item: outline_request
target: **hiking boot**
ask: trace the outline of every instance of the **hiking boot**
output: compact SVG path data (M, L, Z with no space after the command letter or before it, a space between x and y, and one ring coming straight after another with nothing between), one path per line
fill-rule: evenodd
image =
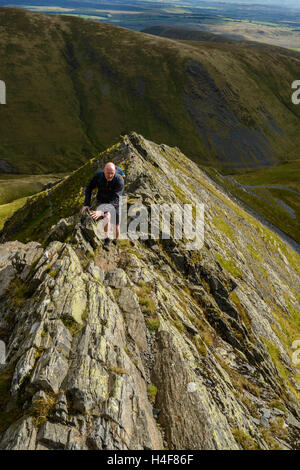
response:
M106 239L105 237L104 244L104 250L105 248L108 252L110 245L110 243L111 241L109 237L107 237Z
M115 239L111 242L116 246L118 245L118 239Z

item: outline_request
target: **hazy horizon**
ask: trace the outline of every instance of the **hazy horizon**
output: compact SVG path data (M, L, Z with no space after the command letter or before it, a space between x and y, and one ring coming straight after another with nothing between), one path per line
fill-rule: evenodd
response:
M300 0L170 0L161 2L156 0L136 0L132 2L136 5L145 5L145 3L153 3L155 4L160 3L181 5L192 5L196 6L205 3L209 5L220 3L254 5L270 6L274 5L285 8L286 7L300 9ZM102 4L121 5L128 2L120 0L111 0L107 1L99 0L64 0L58 1L43 0L39 1L34 1L24 2L27 4L35 3L41 5L55 5L63 3L67 5L71 3L94 4ZM19 0L12 1L0 0L0 6L6 6L23 5L23 2Z
M196 0L193 2L193 0L187 0L186 1L190 1L195 4L199 3L199 4L203 2L212 4L213 3L231 3L242 4L261 5L270 6L274 5L278 6L285 7L300 9L300 0L235 0L237 1L231 0L220 0L220 2L208 0ZM179 3L185 3L185 1L186 0L180 0L182 1L176 2Z

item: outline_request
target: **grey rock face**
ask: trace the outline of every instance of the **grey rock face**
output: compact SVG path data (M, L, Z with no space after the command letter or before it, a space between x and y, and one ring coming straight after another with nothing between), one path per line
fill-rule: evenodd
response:
M157 145L133 133L104 157L117 163L127 161L126 190L131 198L139 196L140 202L205 202L205 243L200 250L186 250L185 240L124 240L106 252L91 219L74 214L53 226L45 244L10 242L0 245L0 340L5 342L6 358L0 369L0 385L3 392L0 398L0 449L104 449L240 449L244 448L299 449L300 410L298 400L297 369L291 360L290 338L298 332L296 313L299 309L299 275L296 264L298 258L278 237L247 216L240 207L214 185L213 181L177 149Z
M105 278L106 284L112 287L116 288L120 288L125 286L128 284L128 280L125 272L121 269L117 269L109 271L108 271Z
M27 418L22 418L9 427L4 434L2 438L1 443L0 449L11 450L35 450L36 441L37 437L37 431L32 422L32 417Z
M46 422L39 430L37 438L40 443L45 445L49 448L56 449L67 449L69 444L74 444L76 440L80 439L78 431L76 429L61 425L62 424L56 423Z
M68 363L66 359L63 355L58 352L57 348L52 347L48 349L39 360L36 367L31 379L30 383L36 388L41 388L52 391L56 394L58 392L67 372Z

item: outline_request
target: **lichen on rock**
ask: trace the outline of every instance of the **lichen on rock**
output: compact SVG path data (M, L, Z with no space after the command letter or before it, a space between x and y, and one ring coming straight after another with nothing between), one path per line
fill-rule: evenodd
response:
M1 410L0 415L0 449L232 449L294 449L299 448L300 415L298 370L293 363L291 342L299 337L299 274L294 262L300 257L257 221L252 221L238 204L222 192L207 175L177 149L155 144L134 133L123 137L117 146L90 163L95 168L109 160L126 165L126 191L129 198L137 198L149 206L152 202L205 203L205 243L201 249L188 251L179 238L123 240L107 254L92 219L74 213L51 226L46 237L28 242L8 241L0 246L0 338L5 344L6 362L0 369ZM52 192L61 191L62 182ZM277 262L284 255L285 262ZM44 414L39 415L43 403Z

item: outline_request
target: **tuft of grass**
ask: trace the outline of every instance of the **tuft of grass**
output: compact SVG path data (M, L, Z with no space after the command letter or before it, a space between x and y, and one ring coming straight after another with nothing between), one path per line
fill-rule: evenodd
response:
M261 434L262 438L264 439L268 446L270 450L281 450L281 448L277 441L273 438L271 434L269 429L267 429L263 426L262 425Z
M89 265L90 261L94 259L96 253L94 252L93 254L88 252L84 252L80 249L75 249L76 254L80 262L81 266L83 270L86 270L87 266Z
M180 320L176 319L177 320L173 320L173 323L179 332L182 333L185 331L185 328L183 324Z
M278 417L271 420L270 421L270 431L276 436L280 439L284 439L287 437L288 433L287 429L288 428L284 427L285 423L283 418L282 417Z
M171 184L173 188L173 191L176 197L184 203L186 204L190 204L191 202L186 196L184 191L172 181L170 181Z
M84 324L88 321L87 320L89 314L89 310L87 309L85 309L81 316L81 318Z
M151 294L151 289L144 281L140 281L139 284L139 288L136 289L136 293L138 297L139 304L140 304L142 312L151 316L155 315L155 304Z
M276 408L284 412L286 412L286 406L281 400L275 399L270 402L270 406L273 408Z
M280 326L279 330L275 325L271 325L272 329L280 340L286 351L291 358L292 354L291 347L292 342L299 337L300 333L299 320L299 315L295 316L292 315L293 312L289 310L290 315L287 314L281 309L268 297L266 297L266 301L268 304L276 321ZM286 297L286 301L289 302L287 298ZM289 307L288 303L286 307Z
M115 299L118 300L121 292L121 288L113 288L113 292L112 290Z
M247 397L243 396L241 397L240 398L241 402L246 406L250 413L254 418L260 419L260 415L257 409L257 406Z
M158 318L149 317L151 318L146 318L146 324L150 332L152 332L158 330L159 326L160 326L160 322Z
M31 413L33 417L33 424L37 427L39 427L46 422L56 402L56 395L50 392L47 393L47 398L46 400L42 398L38 398L33 401L31 409Z
M259 450L261 449L259 445L255 442L253 438L250 436L244 431L238 428L233 428L232 433L235 439L238 443L240 443L244 450Z

